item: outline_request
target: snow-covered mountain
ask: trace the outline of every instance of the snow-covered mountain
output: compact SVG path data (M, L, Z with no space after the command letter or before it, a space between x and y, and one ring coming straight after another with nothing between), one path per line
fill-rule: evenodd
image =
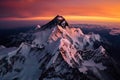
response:
M36 29L27 33L25 33L21 34L20 40L24 38L24 40L18 48L10 48L4 55L5 50L9 49L4 47L4 49L1 53L2 47L0 50L0 79L5 80L119 80L119 75L120 75L119 71L119 67L118 67L116 62L109 56L107 52L104 48L101 43L102 39L99 34L89 33L91 34L84 34L80 28L76 28L69 25L65 19L61 16L58 15L52 20L48 23L42 26L38 25Z

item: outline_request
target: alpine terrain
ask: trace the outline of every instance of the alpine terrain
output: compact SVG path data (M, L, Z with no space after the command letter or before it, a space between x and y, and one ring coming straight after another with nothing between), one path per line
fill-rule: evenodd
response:
M7 48L4 46L0 46L0 80L120 80L120 75L119 66L115 61L109 54L103 46L103 41L99 34L90 33L88 34L84 34L80 28L73 27L69 25L65 19L61 16L57 15L55 18L48 23L42 26L37 25L37 26L38 27L31 31L26 32L28 33L23 33L17 36L21 36L17 39L13 39L14 42L20 41L22 42L20 46L18 47L11 47Z

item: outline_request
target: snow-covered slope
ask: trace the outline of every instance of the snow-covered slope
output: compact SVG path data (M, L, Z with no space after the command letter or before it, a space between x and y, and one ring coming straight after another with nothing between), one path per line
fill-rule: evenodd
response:
M117 67L115 62L108 56L106 51L101 44L97 47L93 45L96 45L96 41L100 43L101 42L101 38L99 34L95 34L93 33L89 34L85 34L80 30L82 29L78 28L71 27L63 17L58 15L51 21L47 24L35 29L34 31L24 34L22 35L29 36L25 42L22 42L20 46L15 50L10 51L7 55L0 58L0 78L4 80L116 80L120 77L113 76L112 73L108 73L109 70L113 70L114 74L119 75L118 67ZM4 53L2 52L0 52L0 53Z

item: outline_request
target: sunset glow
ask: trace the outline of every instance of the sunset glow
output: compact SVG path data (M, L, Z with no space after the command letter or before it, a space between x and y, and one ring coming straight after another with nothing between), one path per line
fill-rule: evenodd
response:
M2 0L0 3L0 20L49 20L56 16L56 15L60 15L64 16L67 20L80 21L92 21L113 22L120 22L120 0L87 0L65 0L59 0L61 1L55 0L11 0L13 1L6 0Z
M120 18L111 18L107 17L93 16L63 16L69 21L89 21L102 22L120 22ZM2 20L50 20L54 18L54 16L50 17L37 17L23 18L5 18Z

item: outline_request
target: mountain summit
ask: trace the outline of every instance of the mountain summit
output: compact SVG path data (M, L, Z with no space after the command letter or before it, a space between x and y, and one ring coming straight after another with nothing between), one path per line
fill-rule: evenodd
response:
M69 25L68 24L64 17L63 17L59 15L58 14L55 18L45 25L43 25L42 29L50 28L54 27L58 25L62 27L63 28L67 28L65 27Z
M93 34L95 33L89 34L84 34L80 28L70 27L69 26L67 22L63 17L58 15L52 20L48 23L38 28L42 30L35 30L31 32L27 33L24 33L23 36L20 36L19 41L21 38L26 40L16 49L15 47L14 49L10 48L10 50L4 54L4 51L0 51L1 56L0 57L0 78L3 80L119 80L119 69L117 65L111 57L107 55L106 49L102 46L101 42L101 38L102 39L99 34ZM100 45L96 47L96 42L100 44ZM7 48L4 48L4 50L8 50Z

